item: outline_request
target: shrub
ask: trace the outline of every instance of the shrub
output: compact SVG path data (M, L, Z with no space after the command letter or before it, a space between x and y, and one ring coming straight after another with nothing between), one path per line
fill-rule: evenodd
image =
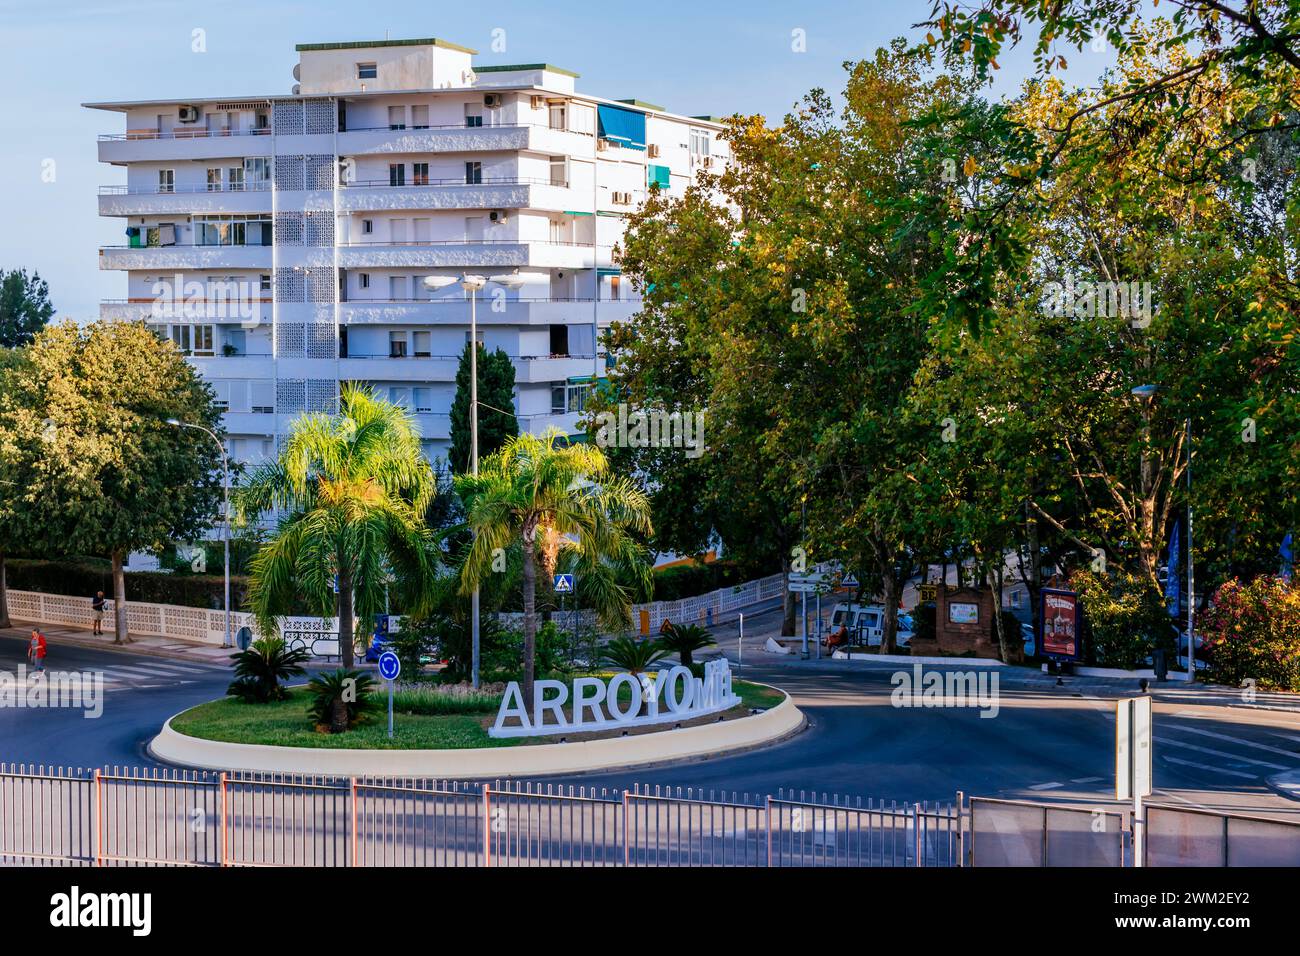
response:
M482 671L485 679L508 681L522 679L523 641L522 632L503 632L490 648L484 643L482 649ZM553 621L546 621L538 628L535 647L535 670L538 675L545 674L567 673L570 669L570 646L566 636L559 631Z
M405 679L413 681L419 679L426 659L434 655L440 643L439 639L440 631L438 622L430 617L419 618L408 616L402 620L400 629L395 633L390 633L388 641L401 662L401 673Z
M1198 619L1198 632L1202 636L1211 680L1238 686L1253 678L1259 688L1300 692L1300 590L1280 578L1262 574L1244 585L1235 578L1223 584L1215 593L1212 605Z
M612 639L603 650L601 662L634 674L639 674L667 656L668 652L661 647L657 640L639 640L625 636Z
M936 603L932 601L926 601L917 605L912 613L913 621L913 635L912 640L933 640L936 636L937 631L936 618Z
M308 690L312 700L309 711L318 729L332 734L345 732L367 719L380 706L374 695L375 682L368 672L341 668L315 676L308 684Z
M1148 582L1124 573L1109 575L1080 570L1070 576L1070 585L1078 594L1086 628L1086 650L1096 663L1107 666L1130 669L1142 666L1155 648L1162 648L1171 653L1176 650L1176 632L1159 591Z
M453 684L444 686L430 685L400 686L394 691L394 709L403 713L427 715L470 714L494 713L498 710L504 690L504 685L484 685L477 692L467 684Z
M665 652L678 654L681 663L689 667L693 664L693 652L716 644L709 631L696 624L683 625L665 622L658 644Z
M743 583L745 575L739 565L730 561L696 562L667 566L653 571L654 601L673 600L705 594L726 586Z
M113 593L111 569L108 561L90 558L55 561L10 558L7 562L8 586L18 590L89 597L102 590L110 599ZM160 572L127 572L126 577L127 602L153 603L212 609L222 609L224 597L224 577L220 574L175 574ZM247 578L232 575L232 608L238 609L246 605Z
M303 664L310 658L306 650L288 650L281 638L263 638L253 643L248 649L232 655L236 680L229 685L226 695L238 697L248 703L267 703L288 698L283 683L291 678L305 674Z

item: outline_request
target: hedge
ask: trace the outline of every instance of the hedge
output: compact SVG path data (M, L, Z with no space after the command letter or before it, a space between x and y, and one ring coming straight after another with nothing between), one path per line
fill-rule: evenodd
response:
M741 584L745 581L743 569L734 562L722 560L708 563L698 562L668 566L653 571L654 601L669 601L706 594L724 587Z
M52 561L10 558L6 561L8 586L16 590L89 597L101 590L111 599L113 593L111 567L107 562L75 561ZM126 595L129 602L167 604L210 609L222 609L224 600L224 577L220 575L173 574L158 572L126 572ZM239 609L245 606L248 582L245 576L231 576L232 608Z

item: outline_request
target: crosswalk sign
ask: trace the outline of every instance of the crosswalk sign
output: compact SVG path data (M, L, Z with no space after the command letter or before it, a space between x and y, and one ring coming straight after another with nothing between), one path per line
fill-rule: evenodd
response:
M566 574L554 574L554 591L558 594L562 594L573 593L574 587L574 577L572 573Z

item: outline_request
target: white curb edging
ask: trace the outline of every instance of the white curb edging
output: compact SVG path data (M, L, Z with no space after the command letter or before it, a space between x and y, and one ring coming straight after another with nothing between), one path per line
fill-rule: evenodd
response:
M159 761L204 769L356 776L416 776L460 778L548 775L623 768L716 755L776 742L803 729L805 717L788 696L779 705L755 716L640 735L528 746L442 750L397 750L309 748L229 743L188 736L172 729L170 718L147 748L150 755Z
M969 667L1007 667L1005 663L996 659L968 657L918 656L888 655L860 653L835 650L830 659L887 663L892 664L908 664L959 665Z

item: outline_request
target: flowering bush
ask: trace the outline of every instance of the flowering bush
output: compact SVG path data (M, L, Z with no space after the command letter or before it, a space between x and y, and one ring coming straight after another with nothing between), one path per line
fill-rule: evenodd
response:
M1259 688L1300 691L1300 590L1278 577L1262 574L1244 585L1235 578L1222 585L1215 594L1212 605L1196 623L1206 649L1211 680L1238 686L1252 678Z

